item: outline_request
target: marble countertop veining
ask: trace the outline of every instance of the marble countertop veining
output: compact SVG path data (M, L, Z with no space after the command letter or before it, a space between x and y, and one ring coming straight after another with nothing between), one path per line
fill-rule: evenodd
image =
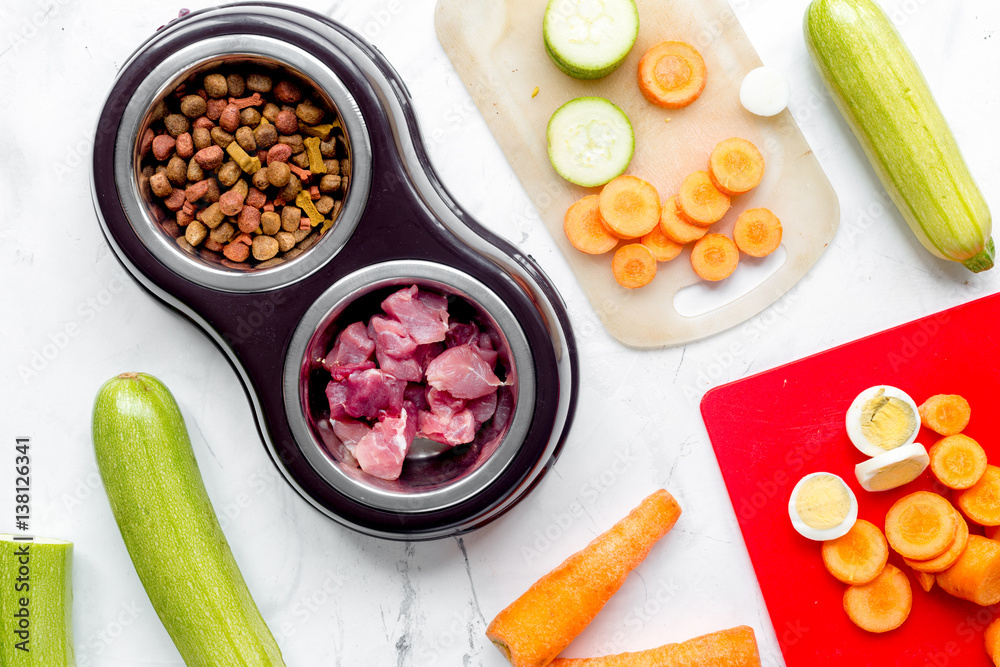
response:
M69 539L76 543L74 622L79 666L182 665L131 566L98 477L89 434L92 396L103 381L123 370L142 370L161 377L179 399L209 493L249 587L290 665L505 665L483 634L489 619L541 575L621 517L649 491L663 485L677 497L685 513L669 535L566 653L575 656L637 650L744 623L756 628L765 666L783 663L697 404L707 389L1000 289L1000 273L970 274L925 253L890 204L811 65L801 35L806 0L733 0L734 9L765 63L786 72L792 86L791 110L841 198L841 226L832 244L801 284L768 310L730 331L679 348L629 350L607 336L436 39L433 0L305 0L299 4L343 22L379 47L407 83L434 167L453 195L478 219L534 257L554 280L566 302L580 348L580 403L574 427L558 463L526 500L490 526L460 538L418 543L387 542L352 533L313 511L277 474L260 442L239 379L203 332L141 290L115 259L101 234L89 195L89 156L99 108L119 68L143 39L176 14L176 8L148 0L84 3L79 0L30 0L0 5L0 282L3 286L0 449L25 434L33 441L33 531ZM991 206L1000 210L1000 123L1000 5L989 0L882 0L920 63ZM1 530L11 530L13 458L0 455Z

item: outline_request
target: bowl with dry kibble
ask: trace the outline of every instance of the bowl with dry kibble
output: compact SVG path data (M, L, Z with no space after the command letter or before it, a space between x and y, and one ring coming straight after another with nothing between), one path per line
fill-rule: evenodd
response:
M203 329L230 361L244 386L262 442L283 478L312 506L335 521L369 535L402 540L431 539L468 532L502 515L534 488L560 451L575 412L578 355L559 292L533 260L482 226L448 194L428 160L406 85L383 56L362 38L329 18L287 5L252 2L196 11L166 25L139 47L123 65L104 104L96 131L91 174L96 213L114 255L145 289Z

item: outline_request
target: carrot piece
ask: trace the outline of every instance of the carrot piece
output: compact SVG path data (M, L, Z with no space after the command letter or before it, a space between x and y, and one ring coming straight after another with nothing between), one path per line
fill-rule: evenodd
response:
M939 394L929 398L918 408L923 426L943 436L949 436L961 433L967 425L971 416L971 409L967 400L961 396Z
M652 546L672 528L681 514L681 507L667 491L660 489L643 500L630 514L536 582L528 590L496 616L486 630L486 635L515 667L547 665L585 628L623 583L629 572L640 564Z
M707 226L694 224L681 217L677 204L677 196L671 196L663 205L659 222L659 228L666 237L679 244L685 244L702 238L707 232Z
M710 225L722 219L730 205L730 197L716 188L706 171L697 171L688 175L682 183L677 199L677 204L680 214L690 222L704 226Z
M1000 665L1000 619L995 619L986 629L984 633L984 638L986 650L988 655L994 663L994 665Z
M665 262L670 261L678 256L683 248L683 244L676 242L665 235L659 225L650 232L641 238L641 244L649 249L653 255L655 260L659 262Z
M742 194L756 187L762 179L765 166L763 156L754 144L743 138L733 137L719 142L710 154L709 163L709 174L713 183L720 191L730 195Z
M951 489L962 490L971 487L981 479L987 468L987 455L977 441L965 435L959 434L942 438L929 449L930 468L940 482Z
M958 523L958 527L954 541L944 553L933 559L920 561L904 558L904 562L916 571L920 571L928 573L935 573L943 571L952 566L959 559L967 545L969 534L968 524L958 511L954 510Z
M896 501L886 514L885 534L890 546L903 557L915 560L929 560L941 555L949 548L954 540L958 527L954 509L947 499L935 493L924 491L916 491Z
M651 250L643 244L631 243L621 247L615 252L612 262L612 271L616 280L621 286L632 289L647 285L656 275L656 260Z
M900 626L909 615L912 605L912 591L908 579L904 573L892 564L887 564L881 573L871 583L847 587L843 601L844 608L852 622L864 630L874 633L888 632Z
M734 241L741 252L754 257L763 257L770 254L779 247L782 237L782 227L779 219L768 208L753 208L744 211L738 217L734 227Z
M850 585L858 585L870 582L881 573L887 561L889 553L886 540L880 529L868 521L858 520L850 530L842 537L824 542L821 550L823 562L830 574L840 581Z
M976 523L985 526L1000 526L1000 467L988 464L986 470L978 481L972 486L960 492L956 497L956 503L967 518Z
M985 528L984 533L987 538L995 540L998 540L998 535L1000 535L1000 526L991 526Z
M698 276L708 281L719 281L731 275L738 265L739 254L736 244L726 236L712 233L706 235L696 242L692 250L691 259L692 267Z
M615 178L604 186L599 195L599 212L602 221L614 234L624 239L638 238L650 232L658 223L660 215L660 199L655 187L648 182L634 176L623 175Z
M920 571L918 570L913 570L916 579L922 590L929 593L934 586L936 577L934 573Z
M956 597L967 600L983 606L990 606L1000 602L1000 543L982 536L973 534L969 536L966 548L956 563L950 568L936 575L936 581L944 591Z
M571 245L578 250L588 254L603 254L614 248L619 240L609 232L601 220L598 210L598 195L588 195L574 203L568 208L564 217L564 232Z
M665 41L651 47L641 58L638 69L638 81L641 92L652 104L671 109L681 108L694 102L700 95L704 89L707 77L707 69L700 53L692 45L679 41Z
M734 628L708 634L680 643L665 645L644 651L618 654L595 658L571 659L557 659L550 663L551 667L646 667L655 665L666 667L695 667L709 665L716 667L757 667L761 665L758 648L753 629L747 626L739 626Z

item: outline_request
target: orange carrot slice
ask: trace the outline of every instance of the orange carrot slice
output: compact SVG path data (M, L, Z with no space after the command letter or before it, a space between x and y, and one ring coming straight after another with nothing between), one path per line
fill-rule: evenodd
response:
M603 254L614 248L619 240L609 232L601 220L598 210L599 197L595 194L586 196L574 203L568 208L564 217L564 231L571 245L578 250L590 254Z
M951 567L959 559L967 545L969 534L968 524L958 511L954 510L958 523L958 527L954 541L944 553L933 559L920 561L904 558L904 562L916 571L920 571L928 573L935 573L943 571Z
M975 534L969 536L966 548L956 563L950 568L936 575L936 581L943 590L956 597L971 601L982 606L990 606L1000 602L1000 543Z
M704 226L710 225L722 219L730 205L730 199L728 195L720 191L713 185L707 171L697 171L688 175L682 183L677 199L678 210L682 216L690 222Z
M700 239L706 234L708 227L692 223L681 217L677 204L677 196L670 196L663 205L659 222L659 227L665 236L677 243L684 244Z
M944 497L931 492L919 491L910 494L896 501L886 514L885 534L890 546L903 557L915 560L929 560L941 555L948 549L954 540L958 526L953 506Z
M763 257L770 254L779 247L782 237L782 227L779 219L768 208L753 208L744 211L737 219L734 228L734 241L741 252L754 257Z
M870 582L882 572L889 555L887 543L880 529L868 521L858 520L850 530L842 537L824 542L822 548L822 559L829 573L840 581L850 585L858 585Z
M708 234L696 242L692 250L691 259L692 267L697 275L706 281L719 281L731 275L738 265L739 254L736 244L726 236L719 234Z
M972 486L957 495L956 502L958 506L968 519L983 526L1000 526L1000 468L988 464L986 470L980 479Z
M1000 661L1000 619L996 619L987 627L984 633L984 637L987 654L996 666Z
M734 137L719 142L710 154L709 165L709 173L712 183L723 193L733 195L745 193L757 186L763 177L764 169L764 160L760 152L754 144L744 138Z
M638 81L641 92L652 103L665 108L675 109L689 105L697 99L704 89L707 77L707 69L700 53L692 45L679 41L665 41L651 47L641 58L638 69Z
M582 631L623 583L628 574L642 562L653 545L673 527L682 512L678 504L667 491L661 489L648 496L625 518L536 582L521 596L498 614L487 628L486 635L515 667L547 665Z
M670 261L678 256L683 248L683 244L676 242L665 235L659 225L650 232L641 238L641 244L649 249L657 262L665 262Z
M909 615L912 605L912 591L908 579L904 573L892 564L887 564L881 573L870 583L848 587L844 595L843 602L844 608L852 622L864 630L874 633L884 633L899 627Z
M632 243L621 247L615 252L612 262L612 271L616 281L622 286L631 289L638 288L649 284L656 275L656 261L650 249L641 244Z
M623 175L615 178L604 186L599 195L599 210L602 221L614 234L624 239L638 238L650 232L658 224L660 215L660 203L659 196L654 186L635 176Z
M939 481L949 488L958 490L967 489L977 483L986 471L988 463L986 454L982 447L973 439L961 434L944 437L929 449L930 468Z
M646 667L653 666L676 667L693 667L699 665L710 665L714 667L761 667L759 652L753 629L747 626L738 627L708 634L678 644L669 644L645 651L625 653L595 658L573 659L557 659L550 663L550 667Z
M971 409L967 400L961 396L940 394L928 398L919 408L922 425L941 435L947 436L959 434L966 428L971 416Z
M929 593L934 586L936 577L934 573L924 572L917 570L913 570L913 573L922 590Z

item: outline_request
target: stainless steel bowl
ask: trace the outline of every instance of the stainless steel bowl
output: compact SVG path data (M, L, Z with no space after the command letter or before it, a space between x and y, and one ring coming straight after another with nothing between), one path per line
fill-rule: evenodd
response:
M536 380L531 352L521 326L500 298L484 284L465 273L441 264L416 261L398 261L372 265L343 278L320 296L299 323L289 345L284 370L285 407L294 434L310 463L333 488L363 503L387 511L407 513L438 511L467 500L488 488L513 459L524 440L534 402ZM501 338L500 357L507 366L515 406L507 426L496 441L479 443L470 457L468 446L449 448L420 438L413 443L401 479L392 481L380 480L333 459L311 413L316 403L310 387L310 375L316 360L326 353L334 334L351 322L339 319L346 309L366 296L375 295L374 305L394 289L414 284L463 301L476 311L478 320L497 332Z

